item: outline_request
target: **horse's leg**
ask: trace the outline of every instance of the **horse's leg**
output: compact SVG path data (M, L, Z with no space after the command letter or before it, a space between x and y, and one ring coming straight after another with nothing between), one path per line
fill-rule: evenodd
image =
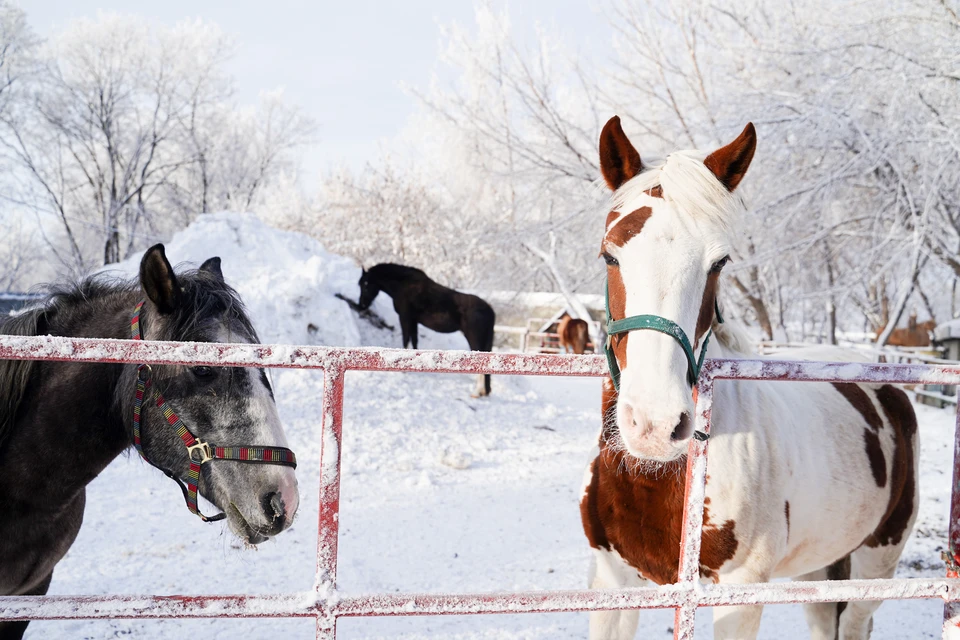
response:
M495 335L495 320L491 320L491 322L487 328L487 333L483 351L492 352ZM489 395L491 392L491 374L485 374L484 379L485 395Z
M893 420L892 424L900 429L898 447L906 447L906 451L913 454L912 464L908 464L903 490L887 517L867 540L876 546L865 543L851 553L850 578L855 579L887 579L893 577L903 550L913 528L919 504L919 491L916 473L919 462L918 436L911 429L904 431L903 423ZM839 630L837 636L840 640L865 640L870 637L873 624L873 614L883 601L857 601L848 603L839 617ZM900 410L911 410L907 398L901 393L897 396L899 400L880 398L888 417ZM906 446L902 438L910 438L911 444ZM913 418L903 417L904 422Z
M630 566L614 551L594 548L589 577L589 587L595 589L607 589L642 586L648 582L641 579L636 569ZM594 611L590 613L589 624L589 640L631 640L635 637L639 615L639 610L616 610L612 611Z
M476 398L488 396L489 394L488 384L486 382L490 375L478 374L476 378L475 390L471 396Z
M866 545L861 546L851 554L850 575L851 579L887 579L893 577L909 532L908 528L899 544L894 545L870 547ZM868 640L873 626L873 615L883 601L853 601L845 604L847 605L839 615L839 631L836 637L840 640Z
M735 606L715 607L713 611L714 629L714 640L755 640L759 631L760 623L763 609L762 605L743 605ZM741 584L759 582L768 582L770 577L769 571L759 570L748 565L725 574L720 574L720 582L727 584Z
M412 349L417 349L418 342L417 327L418 324L414 316L410 314L404 314L399 316L403 343L403 348L407 348L408 344L412 344Z
M843 602L829 602L825 603L812 603L804 604L805 615L811 633L810 640L836 640L837 636L838 622L841 614L849 603ZM829 566L794 578L797 581L817 581L850 579L850 556L846 556Z
M481 330L477 330L472 323L468 322L462 331L468 343L470 350L479 351L491 352L493 344L493 326L491 325L488 332L486 326ZM478 374L475 389L472 397L484 397L489 395L491 391L491 376L488 374Z
M29 621L15 621L11 622L0 622L0 640L21 640L27 628ZM52 572L38 584L38 585L26 592L18 595L44 595L46 594L52 579Z

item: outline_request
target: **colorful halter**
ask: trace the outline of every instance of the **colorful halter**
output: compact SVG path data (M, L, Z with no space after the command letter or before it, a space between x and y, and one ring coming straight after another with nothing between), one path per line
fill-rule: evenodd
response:
M678 324L661 316L651 315L630 316L619 320L613 320L610 311L608 283L605 287L605 299L607 339L604 348L608 366L615 389L619 392L620 376L621 372L612 348L612 339L614 335L637 330L654 330L670 336L681 345L688 363L688 381L695 390L705 357L709 340L712 334L712 328L706 332L698 359L695 355L691 343L683 330ZM724 323L716 300L714 300L716 318L719 323Z
M200 513L197 502L197 494L201 467L204 463L217 459L244 462L281 465L296 468L296 459L292 450L281 447L219 447L203 441L193 435L156 389L151 394L156 405L187 448L190 465L185 481L172 472L153 463L146 456L142 448L140 427L143 400L151 383L149 376L152 367L142 363L137 370L136 392L133 423L134 445L143 460L162 471L180 486L188 509L205 522L213 522L226 518L224 513L209 517ZM144 301L136 306L131 322L132 340L141 340L140 316Z

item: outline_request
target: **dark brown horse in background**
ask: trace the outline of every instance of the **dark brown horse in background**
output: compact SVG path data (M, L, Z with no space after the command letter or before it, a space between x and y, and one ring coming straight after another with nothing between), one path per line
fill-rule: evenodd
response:
M360 293L358 307L362 310L368 309L378 294L383 291L391 297L400 322L404 349L410 344L415 350L418 345L417 328L420 324L439 333L463 332L471 351L492 351L494 334L495 314L491 306L478 296L459 292L434 282L422 270L412 267L388 263L382 263L363 271L359 281ZM479 376L475 396L488 396L491 390L490 374Z
M572 318L569 314L564 313L559 322L557 331L561 348L569 352L580 355L585 353L587 344L589 340L589 328L588 323L584 320L576 318Z

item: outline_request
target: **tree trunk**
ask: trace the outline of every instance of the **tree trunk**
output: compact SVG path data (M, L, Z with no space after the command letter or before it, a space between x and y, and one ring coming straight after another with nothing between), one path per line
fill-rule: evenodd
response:
M950 318L953 319L957 317L956 308L956 299L957 279L958 278L954 277L951 284L950 313Z
M735 286L747 300L750 304L756 316L759 325L767 340L773 340L773 329L768 311L765 302L758 296L753 294L749 288L736 276L732 276L731 280ZM759 279L755 276L753 278L755 281ZM752 271L756 271L755 267Z
M922 287L919 281L918 281L916 286L916 290L920 297L929 316L929 320L936 321L936 316L935 311L931 302Z
M918 282L921 265L921 259L922 255L921 250L922 244L916 241L910 276L904 280L903 288L891 315L890 320L877 339L877 346L884 346L892 333L906 307L908 301Z
M120 241L119 230L116 228L112 228L109 233L105 244L104 253L104 265L114 264L120 262Z
M829 293L826 307L828 320L828 334L830 345L838 345L836 333L837 324L836 305L834 293L834 285L835 281L833 263L828 244L824 242L825 256Z

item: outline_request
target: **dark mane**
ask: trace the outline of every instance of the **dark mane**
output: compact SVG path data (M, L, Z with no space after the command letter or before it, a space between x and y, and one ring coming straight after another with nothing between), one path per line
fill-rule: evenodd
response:
M379 279L408 278L412 276L416 276L426 278L425 272L418 268L405 265L401 265L393 263L380 263L367 270L367 273Z
M25 312L0 320L0 334L23 336L52 335L73 335L82 322L96 316L121 310L132 315L135 304L146 297L138 280L126 280L103 274L96 274L76 283L47 285L47 296ZM189 270L176 273L182 292L180 306L160 324L162 340L202 340L204 328L214 321L224 321L235 330L242 332L252 341L259 342L256 332L236 291L221 279L208 271ZM28 360L0 360L0 450L8 438L14 424L36 361ZM107 335L107 327L86 327L84 334L88 336L119 337ZM150 316L146 314L145 322L150 323Z
M248 316L247 311L237 292L222 279L207 271L199 270L177 272L177 277L182 290L181 305L170 317L168 336L162 338L168 340L196 340L202 338L201 333L203 327L213 321L225 321L235 330L242 331L252 342L259 342L258 335Z
M25 393L34 363L30 360L0 360L0 450L2 450L15 421L17 411ZM0 334L23 336L38 335L38 328L42 320L43 309L34 309L0 321Z

